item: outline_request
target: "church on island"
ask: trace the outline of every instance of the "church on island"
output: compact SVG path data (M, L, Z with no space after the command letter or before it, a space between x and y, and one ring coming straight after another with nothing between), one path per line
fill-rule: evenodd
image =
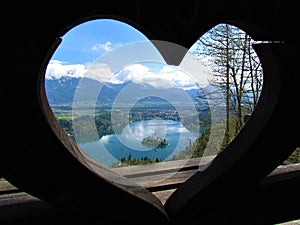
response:
M149 136L143 139L141 143L145 145L152 146L162 147L168 145L168 143L166 139L161 138L156 135L156 133L155 133L151 136Z

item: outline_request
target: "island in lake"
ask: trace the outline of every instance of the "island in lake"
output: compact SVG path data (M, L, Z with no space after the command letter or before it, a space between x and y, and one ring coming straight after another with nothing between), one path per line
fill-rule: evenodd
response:
M163 147L167 145L168 145L168 143L166 139L161 138L156 135L156 133L155 133L151 136L149 136L143 139L141 143L148 146L159 147Z

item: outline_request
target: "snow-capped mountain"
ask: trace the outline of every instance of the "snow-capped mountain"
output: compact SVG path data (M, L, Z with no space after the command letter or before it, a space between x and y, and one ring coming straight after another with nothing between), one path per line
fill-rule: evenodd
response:
M159 101L159 98L164 99L170 102L186 102L189 97L189 101L195 101L194 97L202 90L196 89L184 90L180 88L159 88L144 82L136 83L128 81L126 82L117 84L113 83L100 83L99 81L89 78L79 78L63 76L58 79L54 78L50 79L45 79L45 88L48 101L50 105L71 105L74 100L78 102L95 102L102 105L112 105L116 101L123 103L130 103L141 100L144 98L150 101Z

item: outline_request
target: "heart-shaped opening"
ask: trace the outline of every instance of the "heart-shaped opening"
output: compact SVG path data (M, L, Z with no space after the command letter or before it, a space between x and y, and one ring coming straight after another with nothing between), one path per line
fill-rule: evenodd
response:
M34 20L24 17L18 31L14 25L5 37L4 51L12 59L23 59L16 64L11 60L5 60L10 76L6 76L9 82L3 90L3 94L15 97L20 93L25 101L12 102L10 97L3 98L5 106L10 106L10 114L6 113L4 124L8 130L4 134L4 138L7 143L11 142L18 151L3 151L2 174L10 181L24 191L46 201L67 206L67 209L78 208L82 219L90 218L90 211L98 220L100 211L101 221L105 223L122 224L122 219L127 219L130 212L136 212L135 222L143 221L147 225L172 219L171 224L193 224L201 218L203 223L216 219L221 221L222 215L229 214L236 219L237 211L232 209L242 208L245 214L241 218L253 219L252 215L261 215L259 209L252 213L247 209L257 206L257 191L250 207L247 199L242 205L240 197L249 199L253 196L249 190L258 186L260 181L287 157L299 142L296 131L297 125L297 114L291 105L299 100L294 90L297 90L298 78L295 68L299 47L297 43L285 42L262 44L254 46L264 65L264 88L257 106L245 125L230 144L214 158L209 165L198 172L199 160L196 167L191 164L194 158L188 158L188 162L178 172L176 168L167 168L168 173L176 170L176 174L188 174L190 170L196 170L195 174L175 188L171 182L164 187L170 190L177 188L167 200L164 206L148 191L130 180L137 178L135 174L123 176L117 169L123 170L134 166L121 167L123 162L133 162L132 154L121 161L120 168L112 169L93 158L75 143L81 138L82 125L91 124L98 135L96 120L85 114L86 121L78 120L76 137L64 130L48 104L44 91L44 73L51 54L58 45L58 30L74 19L85 15L109 13L122 15L126 18L130 18L165 40L173 40L186 46L191 46L191 39L195 39L197 31L201 32L215 22L228 19L245 19L243 26L265 40L275 40L275 36L284 41L294 39L290 35L294 30L285 25L291 21L280 18L286 10L286 6L268 4L246 7L239 5L237 10L226 3L213 13L200 14L198 10L183 10L188 16L179 16L182 6L166 3L157 5L144 2L135 2L130 5L126 2L113 7L114 3L102 5L81 4L69 9L67 5L53 5L56 12L54 17L41 13ZM125 100L131 100L131 109L126 111L125 119L138 118L141 105L154 101L167 105L172 110L177 110L181 105L171 104L173 100L160 92L145 91L137 94L143 98L133 101L134 87L142 82L146 88L155 84L173 86L176 81L172 82L153 76L140 79L136 83L127 85L117 97L117 101L110 115L114 122L113 127L116 134L122 134L128 130L127 138L119 137L122 143L135 147L129 140L134 139L141 141L146 152L152 145L163 148L171 141L167 138L168 124L161 117L149 118L148 128L160 127L159 131L154 132L148 136L137 135L140 126L132 128L126 121L127 129L122 128L122 112L117 107ZM161 55L151 55L152 59L156 56L164 56L154 63L159 68L166 66L166 73L175 68L180 73L194 78L192 69L197 63L189 64L187 50L175 44L160 41L146 42L154 45ZM289 182L278 185L272 193L262 190L269 195L261 201L273 212L272 204L281 201L277 198L280 193L290 193L297 189ZM128 58L128 63L124 63L115 68L114 74L107 81L120 82L119 76L135 70L137 65ZM79 104L82 96L80 91L85 88L84 94L90 92L84 85L89 83L80 82L80 86L76 90L76 99ZM113 50L100 59L97 69L106 69L104 60L113 54ZM18 137L17 142L15 136L15 127L31 128ZM40 12L41 4L32 11L32 5L25 6L20 12ZM109 51L113 42L101 43L97 46ZM127 47L134 52L142 49L126 45L114 50L120 50ZM198 7L214 8L215 1ZM250 20L267 32L257 29L255 25L247 27ZM189 129L188 116L181 124ZM232 67L231 63L226 63L229 74ZM150 172L139 170L141 176ZM288 214L287 209L277 214ZM147 65L140 66L148 67L154 60L150 60ZM156 175L162 175L161 170L157 170ZM142 60L138 55L134 55L135 59ZM156 166L163 162L158 162L150 165ZM128 55L124 54L122 58L127 59ZM70 75L77 71L69 70ZM180 177L171 176L178 181ZM243 53L238 59L245 58ZM226 44L226 53L230 46ZM100 94L105 94L102 87ZM269 217L264 212L263 218ZM226 35L229 29L225 26ZM151 189L152 193L159 189ZM266 179L263 186L270 180ZM212 137L212 131L207 136ZM136 168L143 168L139 164ZM89 72L93 72L91 66ZM71 114L75 116L82 114Z
M254 42L249 35L237 27L227 24L219 24L205 34L189 49L167 42L150 40L139 31L123 22L109 19L99 19L80 24L64 35L62 41L54 53L47 67L45 78L45 89L50 106L57 120L66 133L75 141L82 151L99 163L142 186L152 190L164 183L175 188L185 181L196 172L195 168L203 170L210 164L215 156L229 145L242 128L258 103L263 83L262 68L259 60L252 46ZM194 168L179 179L174 179L180 171L185 171ZM184 58L176 65L170 65L165 61L178 62L180 57Z

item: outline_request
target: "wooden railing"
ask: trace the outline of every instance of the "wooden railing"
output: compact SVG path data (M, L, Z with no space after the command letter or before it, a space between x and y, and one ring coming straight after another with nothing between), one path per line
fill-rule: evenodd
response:
M185 160L181 160L167 161L154 164L150 164L134 166L128 166L124 167L114 168L112 170L132 181L136 184L144 187L150 191L159 198L163 204L166 200L179 185L183 183L189 178L193 175L199 170L203 170L214 157L204 157L202 158L196 158ZM23 202L37 200L37 199L23 192L5 180L3 178L0 182L0 207L9 204L21 203Z
M144 187L150 191L164 204L170 195L175 191L177 187L183 183L197 172L205 169L213 159L215 157L206 157L202 158L194 158L186 160L179 160L160 162L161 163L143 165L114 168L112 170L116 172L137 184ZM41 201L17 188L4 179L0 179L0 208L10 205L36 201ZM300 164L292 164L288 165L284 165L280 166L269 175L273 175L300 170Z

